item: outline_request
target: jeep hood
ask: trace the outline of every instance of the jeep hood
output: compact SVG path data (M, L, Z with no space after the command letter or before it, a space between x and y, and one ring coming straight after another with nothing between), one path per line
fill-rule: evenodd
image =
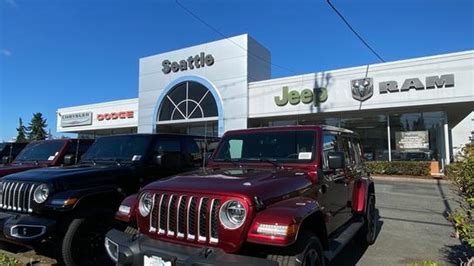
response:
M20 181L43 183L51 184L58 189L70 189L95 186L101 184L114 183L116 178L120 176L129 175L131 170L130 167L123 167L115 165L74 165L76 166L64 167L56 167L37 169L10 175L5 177L4 181Z
M295 169L277 170L272 169L236 168L234 169L221 169L217 170L209 169L203 169L179 175L166 179L154 182L145 187L145 190L149 190L179 192L193 194L224 195L245 196L252 200L256 196L263 200L266 204L286 198L294 197L307 191L311 188L311 181L307 174L304 170Z
M7 175L16 173L32 169L38 168L45 167L45 165L41 165L30 163L32 164L12 164L8 166L1 167L0 170L0 177L3 177Z

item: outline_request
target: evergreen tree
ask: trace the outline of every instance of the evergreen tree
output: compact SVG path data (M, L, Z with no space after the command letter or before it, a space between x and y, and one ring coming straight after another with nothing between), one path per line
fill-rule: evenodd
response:
M22 118L19 118L19 127L17 128L16 129L18 133L16 138L16 142L22 143L27 141L26 136L27 133L27 129L23 124Z
M46 139L47 135L45 129L47 126L46 119L42 118L42 113L38 112L38 113L33 114L33 117L30 123L28 128L29 130L28 138L30 141L37 140L42 140Z

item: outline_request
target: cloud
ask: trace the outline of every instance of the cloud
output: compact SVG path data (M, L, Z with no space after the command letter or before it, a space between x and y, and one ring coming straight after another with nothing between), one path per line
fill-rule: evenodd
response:
M17 0L4 0L5 3L9 5L9 6L14 8L18 7L18 5L16 1Z
M1 49L1 53L3 56L7 56L7 57L12 55L12 52L10 50L6 49Z

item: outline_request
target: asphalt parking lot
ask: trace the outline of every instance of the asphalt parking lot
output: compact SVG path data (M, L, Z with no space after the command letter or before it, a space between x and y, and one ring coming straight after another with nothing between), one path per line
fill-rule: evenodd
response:
M440 263L444 265L457 265L457 254L460 242L452 236L454 231L452 226L446 219L446 214L457 207L456 195L451 184L435 181L428 183L410 181L388 180L377 180L376 181L376 204L379 214L379 230L377 239L375 244L366 249L355 242L351 243L332 261L331 265L403 265L428 260Z

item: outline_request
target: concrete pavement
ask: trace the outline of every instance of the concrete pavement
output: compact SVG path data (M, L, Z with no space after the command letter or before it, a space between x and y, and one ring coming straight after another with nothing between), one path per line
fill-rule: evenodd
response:
M445 265L458 265L457 254L460 245L459 240L452 237L454 231L452 225L445 218L447 214L458 206L457 199L453 186L448 182L438 182L434 180L430 182L421 182L417 180L387 180L383 179L376 179L376 204L379 214L379 233L375 244L367 248L354 241L347 246L330 265L404 265L425 260L435 261Z

